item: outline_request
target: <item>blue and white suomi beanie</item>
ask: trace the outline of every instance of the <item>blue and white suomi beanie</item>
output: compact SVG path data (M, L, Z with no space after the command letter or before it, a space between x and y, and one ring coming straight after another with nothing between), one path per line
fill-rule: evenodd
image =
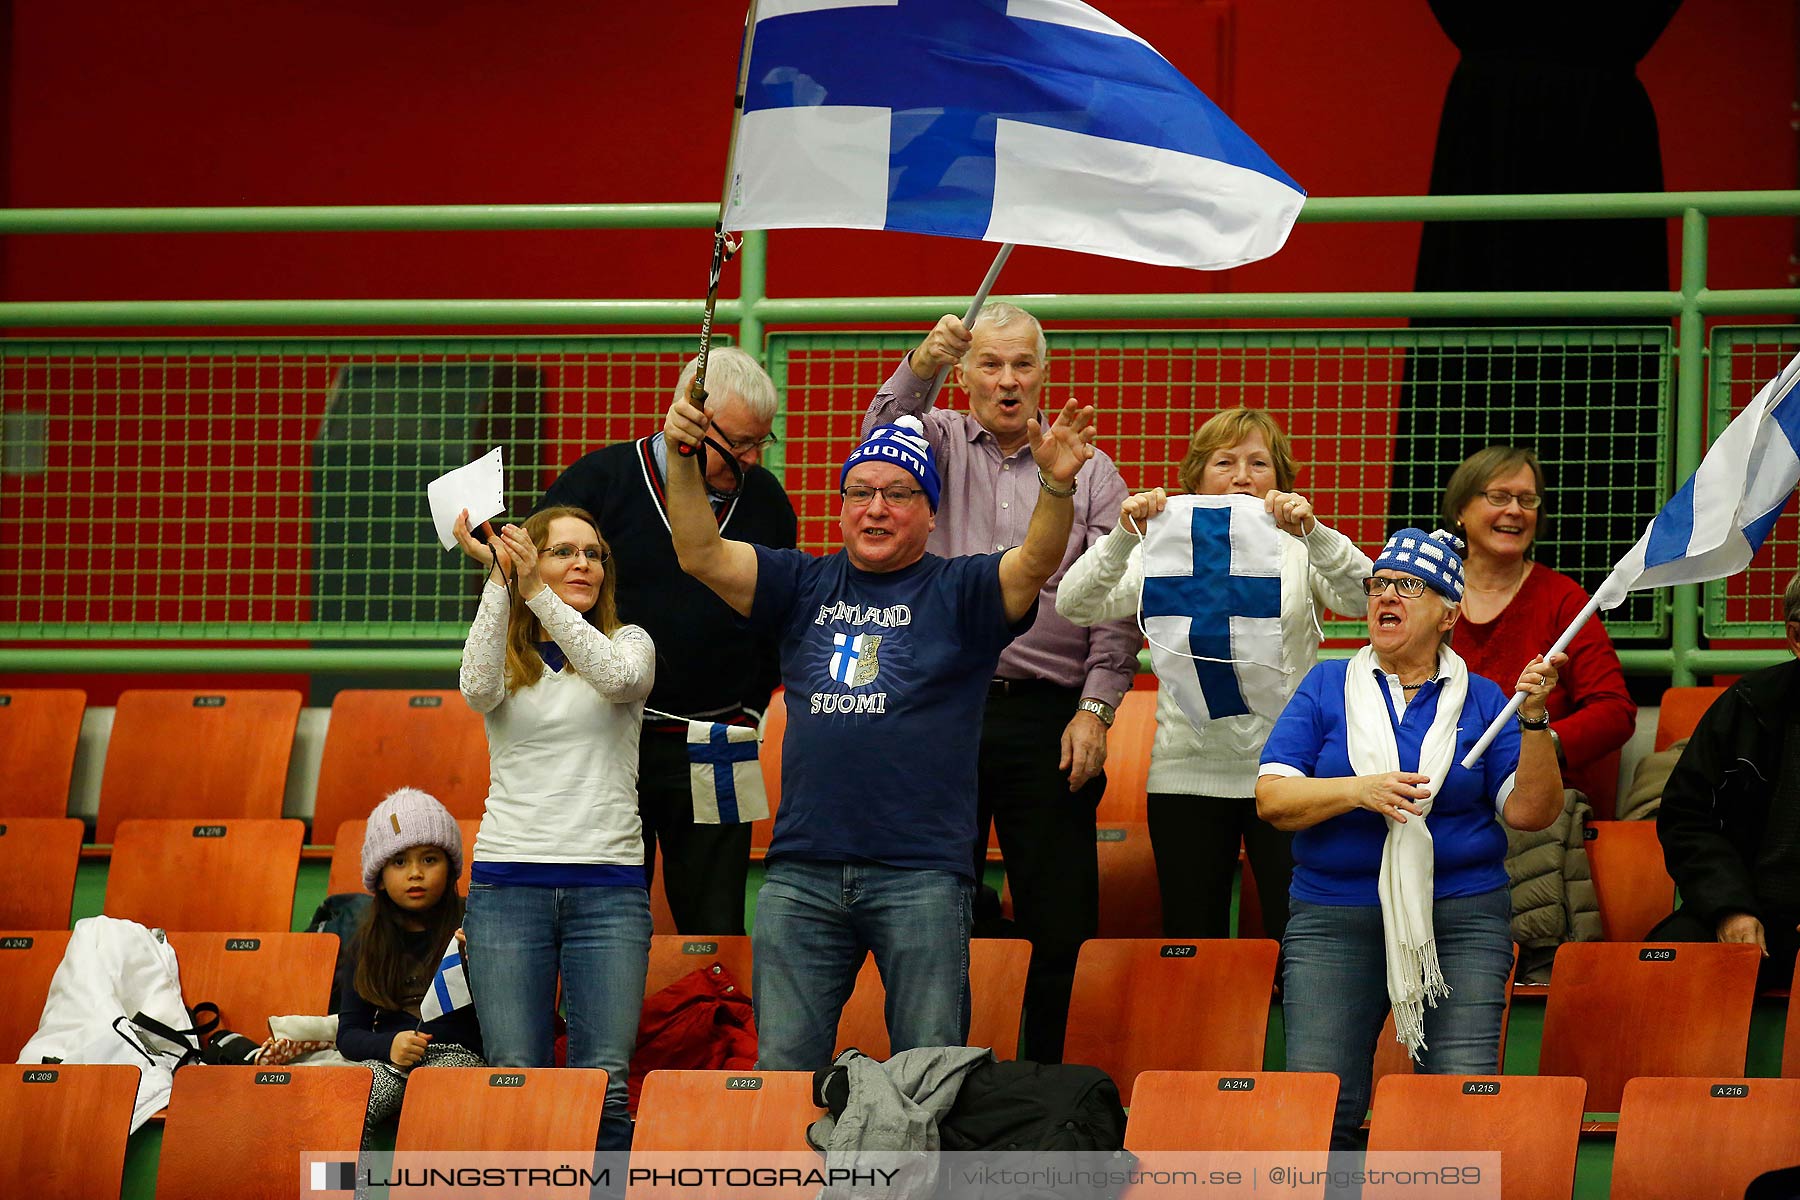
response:
M899 418L892 424L877 427L846 459L840 471L839 484L841 491L848 473L856 463L867 461L887 462L900 467L912 474L922 488L933 511L938 509L941 490L941 480L929 442L925 439L923 423L916 417L908 415Z
M1454 602L1460 602L1464 592L1464 570L1460 552L1466 547L1463 541L1447 531L1438 530L1428 534L1419 528L1407 527L1392 535L1373 564L1374 570L1391 569L1419 578L1433 589Z

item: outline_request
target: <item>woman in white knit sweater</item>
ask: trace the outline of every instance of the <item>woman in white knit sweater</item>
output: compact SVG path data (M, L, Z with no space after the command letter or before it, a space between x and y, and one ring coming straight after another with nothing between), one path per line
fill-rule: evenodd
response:
M607 547L593 517L581 509L556 506L505 528L484 547L469 531L465 512L455 527L466 554L490 569L460 665L460 689L472 708L484 714L490 757L490 789L474 850L466 917L470 982L489 1062L498 1067L553 1065L554 1017L559 977L568 1027L568 1066L605 1068L609 1076L599 1148L622 1149L628 1145L627 1068L635 1043L652 930L636 792L638 746L644 702L654 678L654 646L644 629L618 623Z
M1157 727L1148 778L1148 820L1162 898L1164 934L1175 938L1229 937L1230 892L1240 837L1244 842L1262 901L1265 930L1279 940L1287 920L1292 836L1257 819L1254 795L1259 756L1274 722L1254 714L1225 717L1195 728L1164 687L1157 700ZM1291 491L1298 470L1282 428L1263 411L1240 408L1217 413L1197 431L1177 472L1184 490L1201 495L1258 496L1286 534L1281 572L1282 668L1285 694L1290 694L1317 659L1320 609L1360 615L1367 606L1360 582L1371 573L1371 561L1342 535L1318 523L1309 501ZM1057 585L1057 611L1079 625L1136 615L1143 579L1139 533L1164 508L1168 493L1159 488L1126 499L1118 527L1084 553Z

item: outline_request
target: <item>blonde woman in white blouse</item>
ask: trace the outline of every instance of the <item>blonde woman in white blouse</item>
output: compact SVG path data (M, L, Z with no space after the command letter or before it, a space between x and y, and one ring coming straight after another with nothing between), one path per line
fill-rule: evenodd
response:
M605 1068L609 1078L599 1148L620 1150L628 1145L627 1070L636 1035L652 930L636 792L642 708L654 679L654 646L644 629L618 623L608 549L592 516L579 508L555 506L479 541L469 531L466 510L454 530L466 553L489 570L461 663L460 689L472 708L484 715L490 755L490 788L473 856L466 919L470 984L490 1064L498 1067L552 1066L556 996L560 977L568 1029L568 1066Z
M1148 778L1147 816L1162 897L1164 934L1175 938L1229 937L1230 894L1241 836L1261 899L1265 930L1271 938L1281 938L1288 912L1292 836L1258 819L1254 796L1260 754L1274 722L1266 716L1244 714L1215 719L1196 729L1164 687L1157 700L1157 726ZM1343 535L1319 523L1308 500L1292 491L1298 471L1285 431L1265 411L1237 408L1219 412L1197 430L1177 473L1184 489L1198 495L1247 495L1260 498L1286 535L1280 575L1281 664L1289 695L1317 660L1320 613L1324 608L1359 616L1366 607L1360 581L1372 572L1370 560ZM1123 504L1120 525L1084 553L1057 585L1057 612L1080 626L1137 614L1143 579L1139 533L1164 509L1168 494L1160 488L1130 496Z

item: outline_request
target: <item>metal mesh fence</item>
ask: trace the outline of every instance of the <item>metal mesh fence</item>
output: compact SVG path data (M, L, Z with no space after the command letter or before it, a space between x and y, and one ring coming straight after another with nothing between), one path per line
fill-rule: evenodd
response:
M1705 585L1704 632L1710 637L1753 638L1781 638L1785 632L1780 601L1785 585L1800 565L1800 522L1791 509L1777 521L1761 551L1743 573ZM1711 338L1707 437L1715 439L1750 400L1800 352L1800 325L1714 327Z
M1132 489L1177 485L1176 469L1193 431L1217 410L1238 405L1268 409L1283 422L1302 468L1298 483L1324 520L1373 554L1391 529L1408 523L1435 527L1444 483L1463 456L1495 441L1536 447L1545 459L1549 486L1537 556L1593 589L1660 503L1670 453L1663 415L1668 409L1670 336L1668 328L1578 328L1353 330L1051 331L1047 401L1073 395L1100 408L1100 441ZM788 488L799 512L801 545L823 551L837 542L835 469L853 446L868 399L918 337L899 333L776 333L769 337L769 368L785 397ZM1665 593L1638 593L1606 619L1613 637L1654 638L1666 632ZM1361 623L1336 620L1325 627L1332 636L1353 635ZM947 386L945 402L960 406L962 397Z
M0 342L0 406L7 434L0 478L0 547L12 569L0 598L0 638L175 638L404 640L461 638L466 631L474 571L437 543L424 497L428 480L498 445L506 449L508 513L525 514L557 472L587 450L634 435L663 410L692 338L648 336L544 339Z
M0 342L0 406L6 433L0 475L0 548L13 568L0 595L0 638L456 640L465 632L476 581L459 556L437 546L424 499L427 481L498 444L507 452L509 513L525 514L555 475L583 452L655 429L692 338L683 337ZM1539 445L1552 475L1541 558L1593 588L1654 511L1667 470L1668 330L1660 328L1052 331L1050 398L1073 394L1101 408L1102 442L1133 489L1171 483L1192 431L1216 409L1241 404L1272 410L1292 435L1304 491L1326 521L1372 550L1393 526L1430 519L1449 471L1464 454L1493 440ZM867 399L917 337L914 332L772 334L767 362L784 397L778 452L809 550L835 546L836 468L855 441ZM1639 595L1607 620L1615 637L1655 637L1665 631L1664 592ZM1327 632L1350 635L1358 625L1341 621Z

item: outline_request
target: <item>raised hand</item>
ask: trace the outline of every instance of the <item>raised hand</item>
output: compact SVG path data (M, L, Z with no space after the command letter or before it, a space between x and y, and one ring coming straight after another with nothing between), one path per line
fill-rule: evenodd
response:
M453 524L453 534L466 556L485 567L492 566L493 556L488 546L474 536L471 529L468 510L463 508ZM488 534L492 535L491 525L484 522L484 528Z
M665 419L665 437L673 446L698 448L710 427L710 414L704 409L705 395L696 388L691 388L689 395L676 397Z
M1066 488L1072 485L1079 470L1094 455L1095 423L1095 408L1081 405L1071 397L1048 430L1044 429L1039 419L1034 417L1027 421L1027 433L1033 457L1042 475L1059 488Z
M1264 498L1265 510L1273 516L1279 528L1295 537L1305 537L1317 523L1311 502L1299 494L1271 489Z
M1567 654L1557 653L1548 659L1535 658L1524 668L1514 690L1526 694L1519 708L1520 714L1530 720L1537 721L1547 715L1547 697L1555 688L1559 679L1558 668L1567 662Z
M972 344L971 335L961 319L953 314L945 314L911 355L910 364L915 374L927 380L944 368L960 362Z
M539 555L536 547L522 527L509 524L502 529L497 546L497 553L504 553L512 567L521 599L530 600L544 586L538 574Z
M1167 504L1168 497L1165 489L1160 487L1129 496L1121 505L1119 527L1129 532L1144 533L1149 520L1164 510Z

